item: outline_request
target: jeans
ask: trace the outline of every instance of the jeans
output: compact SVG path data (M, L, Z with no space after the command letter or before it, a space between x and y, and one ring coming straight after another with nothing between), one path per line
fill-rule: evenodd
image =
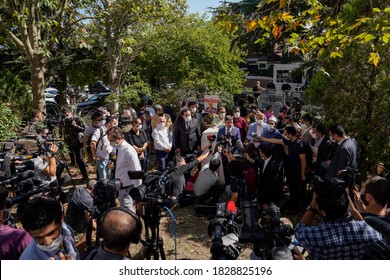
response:
M156 157L158 165L158 171L161 172L165 169L166 165L167 157L168 159L169 152L168 152L161 150L156 150Z
M96 166L97 170L98 180L101 180L110 179L109 158L105 159L99 160L94 161L96 162Z
M146 173L147 172L148 164L148 155L146 155L143 159L139 159L142 170Z

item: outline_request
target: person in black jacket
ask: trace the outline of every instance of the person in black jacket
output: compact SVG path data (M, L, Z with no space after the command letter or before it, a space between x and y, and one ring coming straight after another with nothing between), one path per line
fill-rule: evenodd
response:
M335 148L327 135L325 135L325 128L322 124L318 124L313 126L311 133L312 137L312 140L310 144L313 151L313 156L312 167L313 172L317 175L324 177L326 173L326 169L324 167L325 163L332 158Z
M257 199L260 206L268 206L272 203L279 205L279 203L282 199L283 187L283 181L282 172L279 167L278 161L272 156L272 150L270 146L266 144L262 143L259 147L260 158L254 160L246 154L245 155L248 161L253 163L257 176Z
M177 153L183 156L194 153L195 150L200 150L201 140L201 133L199 124L197 120L191 117L191 113L189 107L183 107L179 116L174 126L174 137L173 139L175 148Z
M75 117L72 115L72 111L68 108L65 112L65 118L63 124L63 132L64 140L67 145L69 149L69 154L72 163L76 161L82 175L83 175L82 180L84 181L88 180L88 175L87 171L82 155L83 143L79 141L78 133L83 133L85 128L85 124L81 118Z

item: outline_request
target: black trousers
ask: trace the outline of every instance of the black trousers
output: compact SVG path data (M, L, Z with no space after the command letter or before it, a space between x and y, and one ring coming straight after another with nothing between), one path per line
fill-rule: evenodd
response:
M80 170L81 174L85 177L88 175L85 164L83 160L83 156L82 151L83 153L83 145L82 143L70 144L72 143L67 143L67 144L69 148L69 155L72 163L77 162L77 164Z

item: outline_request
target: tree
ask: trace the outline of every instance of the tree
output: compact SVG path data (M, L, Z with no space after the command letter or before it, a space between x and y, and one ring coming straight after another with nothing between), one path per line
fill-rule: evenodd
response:
M153 38L135 62L135 71L143 78L150 83L155 89L159 89L166 84L170 83L174 83L176 89L183 89L188 92L196 92L204 90L218 93L220 97L226 100L231 99L232 94L241 92L244 76L244 72L239 69L239 65L242 61L243 52L237 46L231 47L229 38L214 24L196 16L191 15L182 18L174 23L158 28L149 36Z
M168 1L158 0L121 0L115 1L103 0L93 1L88 13L95 18L90 26L91 43L101 47L105 53L108 64L109 79L112 91L118 95L122 77L126 72L130 64L138 55L141 49L146 45L145 36L154 25L162 25L184 12L185 2L181 0L172 0Z
M266 4L273 7L269 10L259 10L252 15L251 21L235 23L251 29L260 29L259 43L271 38L279 39L285 47L283 51L302 55L313 67L316 73L305 93L312 99L321 100L324 104L326 124L339 123L344 126L351 136L356 137L359 143L359 170L364 176L366 171L372 171L373 164L378 160L389 161L390 141L388 134L389 126L383 119L390 102L388 74L389 62L388 44L390 39L390 9L387 1L371 0L363 0L319 1L315 0L303 1L268 0L259 2L259 8ZM229 19L222 23L224 27L229 27Z
M33 0L29 1L9 0L0 0L0 29L5 37L12 42L26 56L30 69L31 82L33 97L33 105L35 109L39 109L45 112L45 100L44 96L45 74L47 62L50 52L57 42L59 37L63 31L81 20L83 17L79 12L82 3L87 1L71 0L58 1L54 0Z

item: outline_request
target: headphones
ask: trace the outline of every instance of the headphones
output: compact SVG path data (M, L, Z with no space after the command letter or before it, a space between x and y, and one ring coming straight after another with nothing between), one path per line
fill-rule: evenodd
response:
M131 243L138 244L141 238L142 230L142 223L138 215L132 211L124 207L113 207L105 212L102 216L100 220L100 224L102 224L103 223L106 216L109 212L117 210L124 212L131 216L136 222L136 232L135 236L131 239Z

